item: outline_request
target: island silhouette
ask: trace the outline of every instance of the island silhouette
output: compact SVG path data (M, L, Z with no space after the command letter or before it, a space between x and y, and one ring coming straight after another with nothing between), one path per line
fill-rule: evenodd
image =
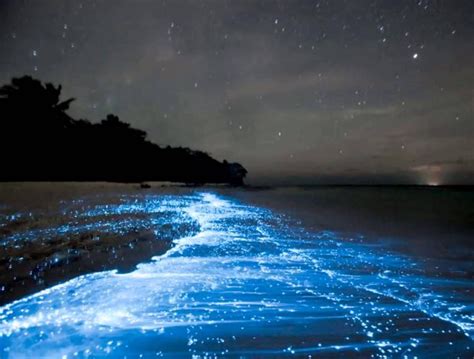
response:
M72 118L67 112L74 98L60 101L62 86L42 82L29 76L13 78L10 83L0 87L0 149L2 156L0 181L103 181L126 182L161 181L183 182L187 184L223 183L241 186L248 171L240 164L223 161L218 161L205 152L193 150L185 147L163 147L149 141L145 131L134 128L128 123L122 121L111 113L98 123L93 123L88 120Z

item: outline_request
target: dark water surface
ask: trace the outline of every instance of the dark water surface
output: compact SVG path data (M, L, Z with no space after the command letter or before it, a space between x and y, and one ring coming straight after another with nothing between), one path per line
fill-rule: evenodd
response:
M167 220L187 229L174 240L174 248L141 264L134 270L122 274L114 270L86 274L0 307L0 356L8 358L79 357L207 357L309 356L394 357L473 357L474 317L472 245L469 240L471 207L463 201L472 197L472 192L460 194L414 193L362 193L300 189L281 189L266 191L221 190L217 189L131 191L123 188L93 191L95 200L81 191L59 196L64 207L82 198L83 205L74 207L78 217L87 216L99 210L118 215L148 213L145 226L154 229L158 241L163 227L162 212L173 213ZM7 246L17 242L40 240L34 236L22 236L11 233L1 241ZM118 195L113 205L106 207L97 205L97 197ZM3 193L2 214L21 207L7 202L13 200ZM412 250L413 246L421 248L437 241L443 243L438 249ZM436 215L431 210L438 202L446 206ZM89 223L100 227L104 222Z
M285 213L292 217L296 225L302 225L311 230L331 230L350 235L361 235L370 241L383 241L384 246L391 241L402 252L425 257L456 258L468 256L474 261L474 187L392 186L309 186L305 187L284 187L253 191L234 191L233 195L242 200L260 206L271 208L281 213Z

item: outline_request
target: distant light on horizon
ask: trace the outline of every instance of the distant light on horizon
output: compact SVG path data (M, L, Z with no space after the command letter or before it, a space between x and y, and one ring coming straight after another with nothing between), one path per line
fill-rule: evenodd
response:
M438 186L443 184L443 179L446 179L446 175L449 171L441 165L435 164L437 165L424 165L412 167L411 169L416 172L419 177L419 183L429 186Z

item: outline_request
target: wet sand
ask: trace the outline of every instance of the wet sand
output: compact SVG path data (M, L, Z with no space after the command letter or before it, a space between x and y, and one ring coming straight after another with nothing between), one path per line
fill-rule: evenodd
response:
M199 229L191 222L183 223L175 219L171 213L149 212L142 208L118 210L127 201L143 198L150 195L181 194L190 193L190 189L159 184L155 184L151 193L135 184L89 183L0 183L0 212L2 220L0 224L0 305L4 304L84 274L114 269L123 272L134 270L137 264L148 261L154 256L162 254L172 247L172 241L184 235L195 233Z

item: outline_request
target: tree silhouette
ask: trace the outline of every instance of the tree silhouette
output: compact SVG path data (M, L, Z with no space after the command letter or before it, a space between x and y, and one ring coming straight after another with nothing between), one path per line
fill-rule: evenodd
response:
M219 162L206 153L185 148L161 147L148 141L146 132L132 127L111 113L99 123L93 123L84 119L75 120L66 113L74 98L64 101L60 100L62 87L47 83L43 85L40 81L28 76L12 79L11 83L0 87L0 150L4 159L1 166L0 180L43 180L58 181L62 180L89 181L105 180L110 181L134 181L157 180L176 181L190 183L226 183L241 185L247 173L244 167L237 163Z
M21 78L14 78L10 85L5 85L0 88L0 105L2 117L2 122L6 121L8 125L15 126L26 125L36 127L51 126L66 127L72 124L72 119L66 113L71 103L74 99L73 98L60 102L61 86L56 87L49 83L44 85L39 81L29 76L25 76ZM40 123L41 118L49 119L48 121Z

